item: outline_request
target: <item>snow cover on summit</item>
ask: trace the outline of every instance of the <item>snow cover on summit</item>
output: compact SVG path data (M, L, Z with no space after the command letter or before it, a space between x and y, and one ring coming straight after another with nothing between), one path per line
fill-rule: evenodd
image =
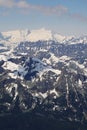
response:
M47 30L43 28L42 29L34 30L28 31L30 30L17 30L5 32L2 32L1 35L11 43L16 43L20 42L25 41L35 42L40 40L43 41L56 40L54 41L62 42L66 39L67 40L72 38L70 37L62 36L62 35L55 33L54 34L51 30Z
M50 30L46 30L43 28L39 30L32 30L30 34L27 38L29 39L26 39L32 41L30 42L35 42L41 40L52 40L52 32Z
M72 44L85 43L86 45L87 41L87 35L79 36L81 37L69 36L64 36L57 33L52 32L51 30L47 30L43 28L36 30L27 30L29 29L23 30L15 30L11 31L3 32L0 33L0 43L3 43L5 46L6 48L6 46L11 48L15 48L20 42L24 42L26 41L31 42L46 41L54 41L58 43L59 44L63 43L64 44Z
M17 43L22 41L26 41L27 34L28 36L30 32L27 30L12 30L14 31L2 32L2 35L6 38L8 38L8 41L12 43Z

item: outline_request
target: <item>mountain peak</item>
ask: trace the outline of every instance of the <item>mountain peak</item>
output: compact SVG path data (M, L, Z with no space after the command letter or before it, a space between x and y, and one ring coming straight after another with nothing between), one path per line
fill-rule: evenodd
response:
M43 41L47 41L51 40L55 41L59 43L66 43L70 44L81 43L85 43L83 42L87 43L87 36L76 37L72 36L64 36L57 33L54 33L53 31L45 29L46 28L40 28L42 29L31 30L27 29L23 30L16 30L4 32L1 32L0 39L2 42L4 39L4 43L6 40L6 42L8 41L10 43L18 43L26 41L32 42Z
M44 29L46 28L42 28L38 30L32 30L28 38L30 41L35 42L41 40L46 40L44 41L51 40L52 40L52 32L49 30Z
M54 33L50 30L44 29L46 28L40 28L42 29L30 30L29 29L23 30L15 30L4 32L1 33L3 37L8 38L10 38L7 40L11 43L16 43L24 41L36 42L40 40L42 41L55 40L59 42L61 42L67 37Z

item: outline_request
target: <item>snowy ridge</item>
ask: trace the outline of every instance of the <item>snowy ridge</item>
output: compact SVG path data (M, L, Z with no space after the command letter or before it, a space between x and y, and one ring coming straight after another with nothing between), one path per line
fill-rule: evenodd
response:
M1 38L3 41L2 37L5 37L3 38L8 40L7 41L11 42L12 43L16 43L24 41L28 41L35 42L40 40L43 41L47 41L52 40L60 42L63 42L64 40L71 39L71 37L67 37L54 33L50 30L47 30L43 28L42 28L38 30L30 30L32 31L26 30L17 30L5 32L2 32L1 35L2 36Z
M52 34L52 32L44 29L39 30L27 31L21 30L20 32L19 30L11 32L3 33L4 39L1 35L0 52L0 106L1 104L0 110L0 114L12 112L12 113L27 112L25 111L38 113L42 115L50 115L53 119L56 118L60 120L69 121L73 121L77 122L78 121L82 123L86 120L87 122L87 46L86 41L87 37L73 38L69 39L64 36L60 36L56 34ZM30 37L31 41L28 41Z
M6 61L3 65L3 67L2 65L3 69L8 70L10 71L9 76L12 76L10 77L16 79L17 77L22 78L28 73L28 68L30 67L25 64L29 62L29 58L28 58L25 63L24 65L16 64L10 61ZM33 67L35 68L31 70L31 73L35 72L39 72L38 73L37 75L40 77L41 80L44 73L48 73L50 71L56 74L56 75L60 75L61 73L61 71L56 69L54 69L50 66L47 66L46 63L43 62L37 58L32 58L33 63L32 66ZM20 76L17 74L20 73Z
M47 30L43 28L36 30L27 30L29 29L23 30L16 30L5 32L1 32L0 35L0 40L3 42L18 43L25 41L35 42L40 41L51 41L49 40L57 41L59 43L65 43L72 44L83 43L87 43L87 37L86 35L80 36L82 37L69 36L65 36L55 33L54 34L51 30Z
M32 30L30 34L27 38L26 40L28 40L32 42L35 42L40 40L45 41L43 40L49 41L47 40L52 40L52 32L50 30L46 30L43 28L39 30Z

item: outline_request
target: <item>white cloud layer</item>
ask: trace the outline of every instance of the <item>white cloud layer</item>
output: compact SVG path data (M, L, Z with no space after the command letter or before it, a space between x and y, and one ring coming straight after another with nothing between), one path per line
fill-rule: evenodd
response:
M78 20L83 22L87 22L87 17L79 13L74 13L76 14L71 14L71 17Z
M62 5L52 6L35 5L28 3L27 0L0 0L0 7L2 7L6 9L6 12L5 10L1 12L0 11L0 16L1 14L3 15L7 15L10 10L8 12L7 9L13 9L15 8L19 10L19 12L24 13L22 14L27 14L31 11L37 11L43 14L48 15L55 15L60 16L66 14L68 14L71 18L79 20L85 22L87 22L87 17L83 15L77 13L71 14L69 9L68 11L68 8Z
M33 10L41 12L48 15L55 14L55 15L59 15L59 16L68 12L68 9L65 7L61 5L55 6L54 7L46 6L34 5L30 4L25 0L18 0L20 1L12 0L0 0L0 7L11 8L26 9L24 10L28 12L27 13L31 10Z
M13 7L15 3L14 0L0 0L0 7L5 7L9 8Z

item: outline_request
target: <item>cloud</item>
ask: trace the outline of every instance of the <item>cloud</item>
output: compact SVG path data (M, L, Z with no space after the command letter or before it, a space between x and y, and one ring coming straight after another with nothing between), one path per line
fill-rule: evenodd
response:
M16 7L20 8L24 8L25 9L30 8L30 4L23 0L20 1L16 3L15 4Z
M11 8L13 7L15 3L14 0L0 0L0 7L4 7Z
M39 12L45 14L50 15L54 14L59 16L63 14L65 14L69 11L68 10L65 6L60 5L52 7L48 6L44 6L38 5L29 4L26 0L18 0L20 1L12 0L0 0L0 7L4 7L9 9L10 8L16 8L20 10L22 11L20 12L28 12L26 13L30 12L30 10L38 11Z
M34 8L36 8L36 10L40 11L45 14L50 15L55 14L53 15L58 15L59 16L67 13L68 11L69 10L65 7L61 5L57 5L59 6L50 7L44 6L46 7L42 6L38 6Z
M81 14L77 13L71 14L69 9L68 11L68 8L62 5L52 6L35 5L33 4L28 3L27 0L0 0L0 7L4 7L2 8L6 9L6 12L2 10L1 12L0 10L0 16L1 14L5 16L6 15L7 15L11 12L13 11L11 10L10 12L10 9L13 9L15 8L18 12L23 14L26 15L24 14L29 14L31 10L33 13L35 10L35 12L37 11L43 14L48 15L54 15L59 16L67 14L69 17L82 22L87 22L87 17Z
M79 13L74 13L76 14L71 14L71 17L78 20L83 22L87 22L87 17Z

